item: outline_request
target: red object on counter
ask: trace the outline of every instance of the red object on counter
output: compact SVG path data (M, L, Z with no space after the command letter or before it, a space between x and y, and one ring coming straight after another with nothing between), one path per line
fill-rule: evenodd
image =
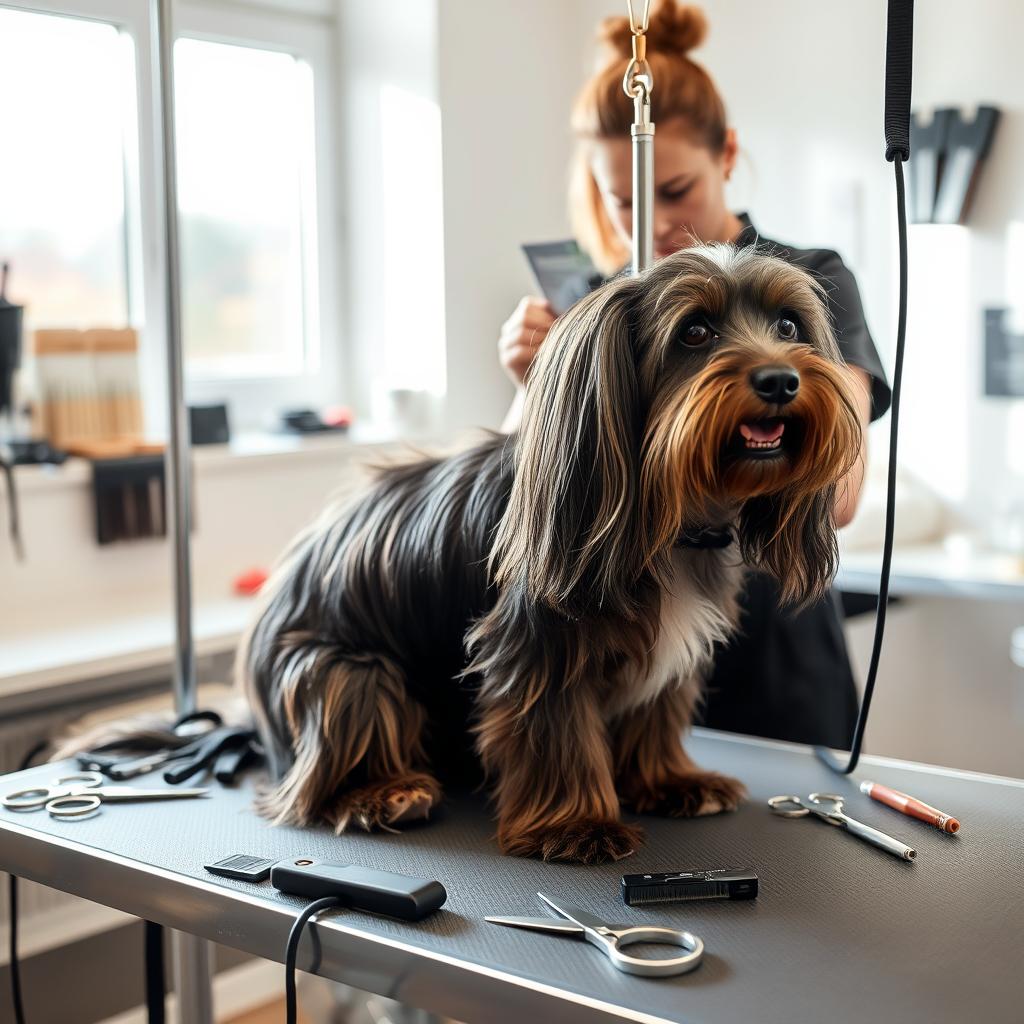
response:
M262 568L255 568L238 575L233 582L233 589L236 595L251 596L258 593L270 574Z
M352 410L348 407L342 406L337 406L326 409L322 416L322 421L328 426L336 428L348 427L352 424L354 417Z

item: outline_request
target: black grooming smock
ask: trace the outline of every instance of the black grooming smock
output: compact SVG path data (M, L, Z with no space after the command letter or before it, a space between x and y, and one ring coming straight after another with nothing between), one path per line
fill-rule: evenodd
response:
M857 692L841 625L838 595L832 592L818 603L796 613L780 611L778 584L763 573L750 573L741 601L740 629L727 645L717 648L700 723L713 728L796 742L820 744L848 749L858 709ZM744 228L734 243L741 248L753 245L810 272L824 286L839 348L847 363L864 369L872 378L871 420L879 418L889 409L891 394L875 345L868 330L856 281L836 251L820 249L798 249L759 235L745 213L740 215Z

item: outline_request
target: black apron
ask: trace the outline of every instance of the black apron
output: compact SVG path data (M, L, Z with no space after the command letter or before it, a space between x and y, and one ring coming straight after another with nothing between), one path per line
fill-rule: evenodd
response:
M706 685L706 699L696 721L708 727L781 740L848 748L857 714L857 693L837 607L837 595L830 594L820 602L794 614L779 611L778 584L764 573L750 573L741 600L742 611L739 629L728 644L716 648L714 665Z

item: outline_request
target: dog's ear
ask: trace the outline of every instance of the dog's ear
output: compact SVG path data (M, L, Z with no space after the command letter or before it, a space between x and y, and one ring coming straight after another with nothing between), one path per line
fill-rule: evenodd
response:
M766 572L779 580L782 603L798 610L825 596L838 567L838 544L831 516L837 487L833 484L794 498L785 491L748 499L740 511L739 536L743 559L748 565Z
M629 319L635 279L622 278L586 297L553 325L528 379L523 421L515 441L515 473L510 500L492 549L491 564L496 582L502 587L518 587L530 599L571 617L602 609L628 611L628 592L643 562L635 520L638 513L638 467L641 421L636 352Z

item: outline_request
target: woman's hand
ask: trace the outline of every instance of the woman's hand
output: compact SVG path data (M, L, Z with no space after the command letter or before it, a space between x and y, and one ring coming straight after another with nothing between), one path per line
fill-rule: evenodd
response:
M508 376L517 387L521 387L539 348L555 319L554 311L546 300L530 296L522 298L515 310L502 327L498 345L500 363Z

